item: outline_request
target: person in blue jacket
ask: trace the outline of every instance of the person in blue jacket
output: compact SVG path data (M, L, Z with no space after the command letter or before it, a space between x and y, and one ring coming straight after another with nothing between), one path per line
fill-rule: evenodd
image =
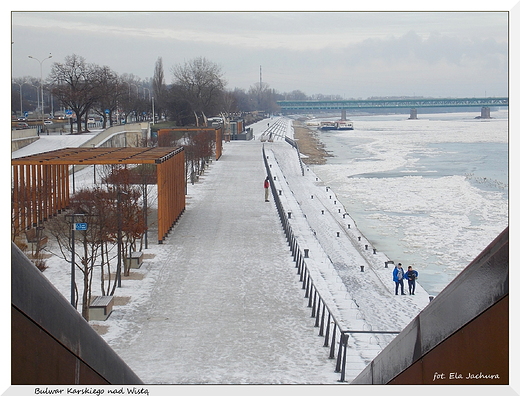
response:
M393 279L396 285L395 288L395 294L398 295L398 291L400 285L401 288L401 295L405 295L404 290L404 281L403 281L405 274L401 263L398 263L395 267L393 271Z
M412 295L414 295L415 289L415 281L418 277L418 272L415 270L413 270L412 266L408 266L408 270L404 273L404 278L408 280L409 292Z

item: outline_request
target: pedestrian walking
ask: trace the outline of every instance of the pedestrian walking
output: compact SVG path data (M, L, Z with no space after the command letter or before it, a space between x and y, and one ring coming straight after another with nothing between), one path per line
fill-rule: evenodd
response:
M414 295L415 289L415 281L418 277L418 272L415 270L413 270L412 266L408 266L408 270L404 273L404 278L408 280L409 292L409 294Z
M405 295L404 290L404 283L403 279L405 274L401 263L398 263L395 267L393 271L393 279L396 285L395 288L395 294L398 295L398 291L400 285L401 288L401 295Z
M269 181L269 177L267 176L264 182L265 198L265 202L269 202Z

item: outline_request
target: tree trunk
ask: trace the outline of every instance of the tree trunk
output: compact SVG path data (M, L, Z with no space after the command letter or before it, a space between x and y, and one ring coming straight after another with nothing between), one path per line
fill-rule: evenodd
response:
M89 291L89 286L88 275L87 270L88 264L84 262L82 262L83 268L83 284L82 305L82 315L85 320L89 321L89 297L88 299Z

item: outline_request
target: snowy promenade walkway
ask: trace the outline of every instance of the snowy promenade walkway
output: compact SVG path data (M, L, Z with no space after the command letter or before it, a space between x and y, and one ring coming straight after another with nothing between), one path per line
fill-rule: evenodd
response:
M108 342L146 384L338 384L338 374L334 373L335 361L328 358L322 337L318 336L288 249L273 202L264 202L263 181L266 175L262 157L262 142L257 141L233 141L224 145L224 153L220 160L212 164L197 186L197 193L187 199L187 209L163 244L153 251L159 252L152 262L157 279L147 302L139 305L126 320L132 327L127 334ZM118 317L115 311L112 320L117 321Z
M162 245L150 243L142 268L132 270L134 277L125 278L115 296L126 302L118 303L107 321L91 322L102 332L103 337L146 384L339 384L340 374L335 372L337 359L329 359L329 349L323 346L325 340L309 307L310 302L283 232L274 199L264 203L263 183L266 173L262 151L267 153L270 172L277 177L273 185L276 190L283 189L283 211L292 211L291 223L301 248L310 248L310 257L305 260L319 294L343 331L350 332L346 362L346 382L350 382L394 336L381 334L363 334L358 331L401 331L428 302L428 294L418 285L417 296L394 296L390 267L386 268L384 251L373 254L366 241L333 193L308 167L302 168L297 151L284 138L293 138L291 122L288 118L265 119L252 125L257 140L225 142L222 157L210 165L198 183L188 185L187 208ZM48 136L16 152L13 156L27 155L60 147L80 145L74 136ZM60 269L63 263L53 258L44 274L66 296L70 289L70 274ZM89 167L76 174L77 185L89 185L93 180L93 168Z

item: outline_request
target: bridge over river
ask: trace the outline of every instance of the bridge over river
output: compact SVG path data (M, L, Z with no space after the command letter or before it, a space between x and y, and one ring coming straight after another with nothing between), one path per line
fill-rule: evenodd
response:
M417 114L417 108L443 108L466 107L481 107L481 118L489 118L490 107L501 107L508 106L508 97L488 97L484 98L415 98L393 99L342 100L282 100L277 102L283 114L302 112L336 110L342 110L342 118L345 118L346 110L388 109L410 109L410 118L416 118Z

